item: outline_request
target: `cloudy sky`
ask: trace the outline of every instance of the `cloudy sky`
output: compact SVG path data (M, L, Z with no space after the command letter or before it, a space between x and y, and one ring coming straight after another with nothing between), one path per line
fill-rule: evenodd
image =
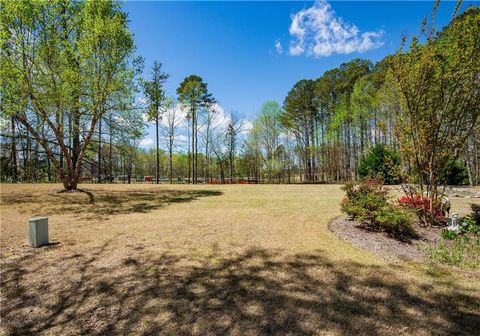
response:
M357 57L361 57L376 61L398 49L402 34L409 36L417 32L422 18L431 14L433 3L428 1L321 1L313 2L296 1L292 2L183 2L127 1L123 8L129 13L130 26L134 34L139 54L145 58L146 72L155 59L163 63L165 70L171 75L167 85L167 93L174 96L177 85L188 75L195 74L202 76L224 111L234 111L252 120L265 100L276 100L281 104L288 91L298 80L319 77L325 71ZM436 18L437 26L442 27L449 22L455 2L443 1ZM468 1L461 8L468 6Z

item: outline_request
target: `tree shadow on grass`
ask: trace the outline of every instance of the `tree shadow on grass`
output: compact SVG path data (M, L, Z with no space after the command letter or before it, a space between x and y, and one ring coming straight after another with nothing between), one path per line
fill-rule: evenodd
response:
M227 257L213 254L208 257L194 260L184 255L160 255L148 257L141 251L129 250L128 255L116 263L107 264L103 261L109 253L108 243L86 255L72 254L49 260L40 254L27 256L3 266L1 311L3 318L3 326L7 334L122 334L149 335L154 334L177 335L311 335L321 333L346 335L423 334L452 335L475 335L480 329L480 293L457 285L449 275L435 275L439 279L417 280L407 283L398 274L408 273L403 266L370 266L348 261L334 263L320 251L310 254L285 255L258 248Z
M53 193L43 194L20 193L2 196L2 204L7 206L12 205L18 206L20 211L44 215L73 214L79 218L91 220L104 220L116 215L123 215L133 213L146 213L160 208L170 204L188 202L204 197L215 196L219 196L223 192L212 190L189 190L157 189L155 190L128 190L124 191L102 190L93 190L95 191L84 190L74 193Z

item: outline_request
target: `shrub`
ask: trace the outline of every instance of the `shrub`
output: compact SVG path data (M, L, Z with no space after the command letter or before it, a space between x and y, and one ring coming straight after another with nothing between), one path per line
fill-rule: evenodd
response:
M381 180L372 178L369 178L356 185L352 183L348 183L342 188L346 193L346 199L345 197L341 204L342 211L350 215L354 219L372 224L374 224L375 217L375 213L387 205L388 196L388 192L382 185Z
M450 160L447 164L440 174L441 174L441 182L450 185L464 185L468 184L468 171L466 166L464 162L459 160L454 160L456 161Z
M413 221L411 215L407 212L399 208L389 205L387 205L378 212L375 219L378 224L382 227L388 232L395 236L417 238L418 236L412 225Z
M468 215L464 217L459 219L460 224L461 222L461 227L463 232L466 233L480 234L480 225L475 221L471 215Z
M363 178L370 176L381 176L383 179L385 184L398 184L401 180L400 156L398 152L384 144L378 144L372 147L367 155L361 159L357 171L360 177Z
M398 204L405 208L411 209L416 212L418 217L420 218L425 215L430 215L430 208L432 203L434 211L434 222L439 223L443 222L445 219L441 207L441 202L437 200L433 202L427 197L422 197L419 193L411 196L403 196L398 200Z
M441 237L445 239L449 239L451 240L456 238L457 237L457 233L453 231L446 228L443 228L441 231Z
M480 267L480 238L471 238L467 236L457 236L452 243L447 243L443 240L441 240L434 246L427 246L425 250L427 256L432 260L447 264L464 268L476 268Z
M480 267L480 226L476 220L480 210L480 205L472 205L472 214L458 219L460 226L460 232L454 232L445 228L441 232L442 239L434 246L426 246L426 254L433 260L452 265L465 268L476 268Z
M412 226L412 218L409 212L401 208L392 205L388 203L388 190L384 188L381 180L369 178L359 184L347 183L343 188L347 194L341 204L342 211L350 215L353 219L357 220L373 229L382 229L392 235L398 237L418 237Z
M476 225L480 226L480 204L471 204L471 210L472 212L470 216L475 221Z

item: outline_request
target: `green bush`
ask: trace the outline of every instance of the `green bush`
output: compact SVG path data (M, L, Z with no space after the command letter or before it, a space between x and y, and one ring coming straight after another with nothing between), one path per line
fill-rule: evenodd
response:
M348 183L342 188L346 191L346 196L342 202L341 207L342 211L350 215L354 219L364 224L373 229L381 229L396 237L410 237L415 238L417 235L412 225L413 221L410 212L401 208L392 205L388 203L388 191L383 186L381 180L369 178L356 185L352 183Z
M441 236L442 238L451 240L456 238L458 236L456 232L453 231L446 228L443 228L441 231Z
M461 230L457 233L444 228L441 232L442 239L434 246L426 246L426 253L432 260L464 268L476 268L480 267L480 225L477 221L480 216L480 205L471 204L472 212L471 214L459 219L460 226Z
M370 178L363 181L358 185L352 183L348 183L342 188L346 193L346 198L343 200L341 205L342 211L350 215L354 219L363 222L367 222L374 225L376 212L378 211L387 205L388 197L388 191L384 189L382 184L379 179Z
M401 175L400 156L398 152L384 144L378 144L372 147L367 155L361 159L357 171L360 177L363 178L370 176L381 176L383 179L385 184L397 184L401 182Z
M425 250L427 256L431 259L435 261L463 268L476 268L480 267L480 238L465 236L459 236L454 238L453 242L446 243L444 240L440 240L435 246L427 246Z
M452 160L447 163L446 167L442 170L441 175L442 176L441 181L449 185L464 185L468 184L468 171L466 166L464 162L459 160Z
M480 204L471 204L471 208L472 212L470 216L475 221L476 225L480 226Z
M461 224L462 230L465 234L466 233L480 234L480 225L478 225L471 215L467 215L459 220Z
M390 205L388 205L377 212L375 220L378 224L388 232L394 236L407 237L417 238L418 236L412 225L413 222L411 214L404 210Z

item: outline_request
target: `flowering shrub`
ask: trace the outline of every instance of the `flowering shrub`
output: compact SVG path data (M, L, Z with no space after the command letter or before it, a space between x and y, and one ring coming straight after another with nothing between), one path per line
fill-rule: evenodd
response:
M416 233L412 226L412 219L410 213L397 205L393 205L388 202L388 189L384 188L381 180L377 179L368 179L358 184L348 183L342 188L346 191L346 196L343 200L341 205L342 211L350 215L354 219L366 225L371 229L382 230L396 237L417 237Z
M416 211L420 219L423 216L431 214L431 204L433 204L433 210L434 221L437 223L443 222L445 219L441 207L441 202L437 201L431 202L431 199L427 197L423 197L418 194L411 196L404 196L399 199L398 202L402 207L411 209Z

